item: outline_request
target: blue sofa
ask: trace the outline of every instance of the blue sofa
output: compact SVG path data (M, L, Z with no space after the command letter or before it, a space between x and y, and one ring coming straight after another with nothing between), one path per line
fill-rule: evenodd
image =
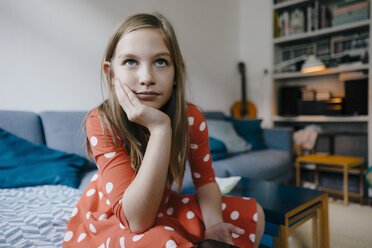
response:
M44 112L37 114L32 112L0 110L0 134L3 153L0 153L5 159L0 161L0 174L3 179L0 183L11 183L0 189L0 196L3 204L0 204L0 243L8 247L61 247L65 234L67 223L79 198L97 169L94 162L80 157L85 155L85 134L82 123L87 112ZM228 156L215 162L214 166L217 176L222 177L239 175L240 176L258 178L278 182L282 182L291 178L293 174L293 168L290 161L291 155L291 131L287 129L263 129L263 138L267 148L262 150L252 151ZM43 151L47 150L47 154L53 153L64 154L51 161L44 163L42 167L35 166L35 162L29 156L36 156L36 163L40 163L42 156L40 152L28 151L17 148L25 144L32 149L36 147ZM193 190L190 173L187 169L182 192ZM217 119L225 121L226 117L220 112L204 112L207 119ZM73 157L80 161L84 161L81 167L63 162L66 157ZM75 169L74 173L54 174L55 169L60 167L64 171ZM21 169L9 176L8 172L13 170L14 163ZM72 179L77 183L72 186L64 182ZM38 183L44 178L50 179L45 183ZM6 154L17 154L9 159ZM32 184L28 184L30 180L38 182ZM14 184L20 180L22 184ZM11 143L9 140L18 142Z
M0 127L34 143L44 144L53 149L70 153L74 153L85 157L85 135L83 125L83 119L87 112L60 112L54 111L42 112L38 114L32 112L22 111L12 111L2 110L0 113ZM263 129L263 137L266 149L248 152L227 157L214 162L214 167L217 177L238 176L267 180L277 182L283 182L292 178L293 174L293 166L291 162L292 152L292 130L284 128L277 128L273 129ZM95 172L96 168L92 161L91 164L83 173L80 189L84 189ZM214 119L224 120L227 117L221 112L209 112L205 111L204 114L207 120ZM184 182L184 188L188 188L192 186L191 175L187 169Z

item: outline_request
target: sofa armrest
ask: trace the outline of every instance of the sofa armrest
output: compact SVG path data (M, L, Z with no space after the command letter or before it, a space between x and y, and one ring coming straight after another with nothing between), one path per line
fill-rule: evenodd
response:
M270 149L275 149L285 151L289 153L291 158L293 154L293 148L292 139L293 129L291 128L279 127L281 128L264 128L263 131L263 135L266 146Z

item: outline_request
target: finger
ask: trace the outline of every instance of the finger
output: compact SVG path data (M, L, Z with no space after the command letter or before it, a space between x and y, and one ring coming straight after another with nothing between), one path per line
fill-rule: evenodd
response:
M124 89L129 99L134 106L141 104L141 103L135 94L130 88L125 85L123 85L123 89Z
M120 104L123 108L125 112L129 111L133 108L133 104L130 101L128 96L126 92L123 88L120 82L121 81L116 80L115 83L115 91Z
M245 230L239 227L232 225L231 224L231 229L230 229L232 233L238 234L239 235L243 235L245 232Z

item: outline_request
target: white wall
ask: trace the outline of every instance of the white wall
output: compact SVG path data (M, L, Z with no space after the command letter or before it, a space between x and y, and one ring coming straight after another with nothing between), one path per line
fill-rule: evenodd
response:
M0 109L40 111L51 110L87 110L99 104L102 100L100 85L100 64L106 43L115 25L128 15L139 12L152 12L157 11L163 13L174 25L186 63L191 89L189 99L207 110L222 110L227 114L233 102L239 98L239 78L236 69L239 51L238 28L239 0L187 0L158 0L154 1L140 0L135 1L123 0L111 0L107 1L97 0L0 0L0 70L1 74L0 89Z
M263 126L266 127L272 126L272 108L271 104L272 92L271 70L272 64L272 39L271 35L272 21L272 0L250 0L240 0L239 12L240 19L239 24L240 55L239 56L240 60L246 63L247 79L247 99L255 104L257 108L259 118L263 118ZM266 69L268 73L264 73Z

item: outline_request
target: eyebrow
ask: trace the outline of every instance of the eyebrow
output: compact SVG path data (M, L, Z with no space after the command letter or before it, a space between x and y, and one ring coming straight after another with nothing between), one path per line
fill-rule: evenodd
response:
M167 56L171 58L172 58L171 54L167 52L159 52L161 53L157 53L152 56L154 57L158 57ZM138 58L138 56L134 54L132 54L128 53L130 54L121 54L117 57L120 58L127 57L131 57Z

